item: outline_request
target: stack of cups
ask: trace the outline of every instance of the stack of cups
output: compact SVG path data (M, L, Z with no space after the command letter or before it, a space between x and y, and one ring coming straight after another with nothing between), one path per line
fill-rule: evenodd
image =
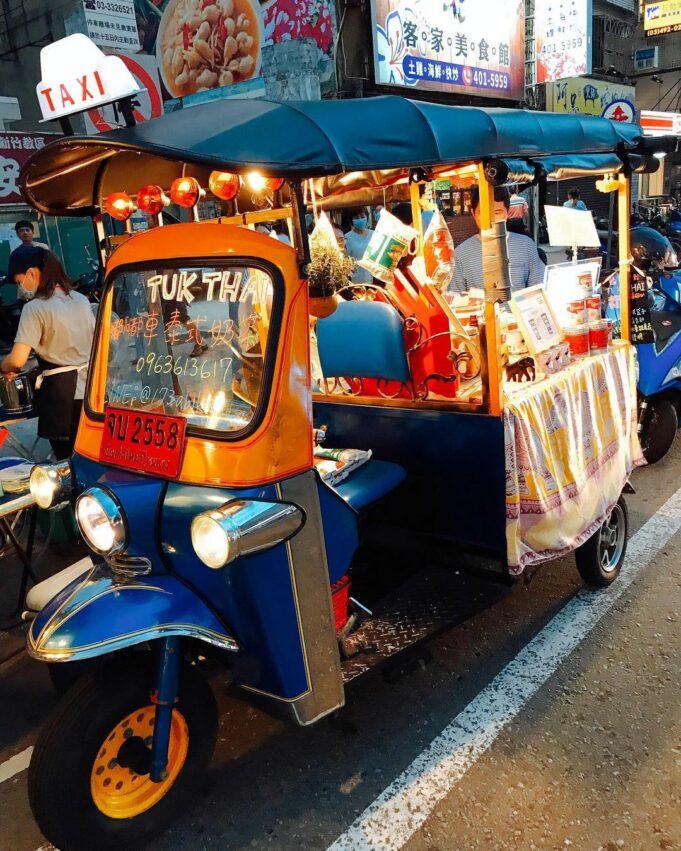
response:
M610 329L610 323L601 316L601 296L593 296L590 289L588 293L569 302L567 306L567 311L570 318L568 326L563 329L565 338L569 344L572 355L576 358L584 357L590 353L601 353L607 351Z
M565 338L570 347L571 354L576 358L586 357L589 353L589 321L586 297L582 295L568 302L567 307L568 318L569 325L563 329Z

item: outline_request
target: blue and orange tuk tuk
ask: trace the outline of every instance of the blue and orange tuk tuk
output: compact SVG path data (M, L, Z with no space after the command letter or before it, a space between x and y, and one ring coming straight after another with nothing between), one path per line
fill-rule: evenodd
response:
M620 409L621 430L576 463L580 473L607 457L606 484L581 501L579 475L569 497L580 504L578 521L555 502L531 509L542 528L537 540L509 551L509 530L537 460L512 449L508 429L524 422L503 374L500 310L509 293L503 223L492 221L494 185L577 174L608 175L626 218L630 175L651 159L639 128L594 118L420 103L392 96L368 100L285 104L266 101L218 101L96 137L64 137L32 156L21 177L25 198L45 215L92 216L103 252L113 245L101 222L106 211L122 221L138 205L160 226L117 237L108 258L83 414L71 463L34 468L31 491L44 508L71 502L91 557L32 590L28 653L61 670L100 658L102 666L78 679L49 718L35 747L29 775L32 810L44 835L60 849L138 847L179 813L211 759L216 735L216 703L197 660L214 655L229 671L230 680L261 707L305 726L341 708L347 681L447 623L447 578L460 563L455 542L493 555L500 577L576 548L581 574L594 585L607 585L617 576L626 549L627 517L621 494L634 462L636 395L625 308L616 384L600 355L589 360L597 375L596 414L605 422ZM333 314L317 321L314 336L324 380L313 384L307 268L310 258L304 215L317 204L333 207L389 189L412 199L415 222L419 223L419 184L439 176L480 184L485 278L477 385L452 356L453 320L446 299L404 263L387 286L348 287ZM331 447L361 449L365 462L341 480L328 480L318 471L320 429ZM224 217L199 222L195 210L208 189L227 203ZM254 222L290 221L294 247L252 230ZM545 380L544 414L572 401L570 381L558 387ZM163 205L170 190L190 220L161 227ZM443 544L450 548L437 582L417 578ZM622 280L628 277L628 227L619 225ZM585 361L570 368L583 397ZM410 628L393 628L406 611ZM555 422L545 434L565 437Z

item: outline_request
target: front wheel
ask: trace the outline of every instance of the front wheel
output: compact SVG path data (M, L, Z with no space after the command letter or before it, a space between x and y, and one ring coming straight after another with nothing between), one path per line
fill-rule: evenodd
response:
M648 406L644 416L643 430L641 436L641 447L645 458L648 464L655 463L665 456L673 444L678 426L679 418L676 408L670 400L662 398L653 398L648 400Z
M179 698L172 717L166 778L158 783L150 779L151 746L156 709L149 696L153 685L153 666L136 660L136 665L109 665L78 683L58 704L38 738L30 764L28 781L30 804L38 825L47 839L62 851L86 851L141 847L170 822L187 803L199 785L200 778L210 762L215 743L218 713L212 691L202 676L188 664L181 667Z
M625 500L621 496L607 518L595 533L575 551L576 564L582 579L589 585L596 587L605 587L611 584L619 575L626 552L628 529L628 515Z

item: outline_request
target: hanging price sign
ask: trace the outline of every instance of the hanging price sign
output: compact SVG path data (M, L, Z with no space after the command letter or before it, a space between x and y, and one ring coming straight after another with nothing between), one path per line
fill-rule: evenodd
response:
M648 278L632 269L630 287L630 323L631 343L653 343L655 339L651 318L649 298Z

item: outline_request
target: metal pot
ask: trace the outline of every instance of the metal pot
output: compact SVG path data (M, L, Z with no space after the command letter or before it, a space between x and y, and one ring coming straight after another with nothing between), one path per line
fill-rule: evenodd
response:
M28 372L19 373L11 377L0 374L0 402L6 417L25 416L32 414L34 410L34 391L37 371L32 370Z

